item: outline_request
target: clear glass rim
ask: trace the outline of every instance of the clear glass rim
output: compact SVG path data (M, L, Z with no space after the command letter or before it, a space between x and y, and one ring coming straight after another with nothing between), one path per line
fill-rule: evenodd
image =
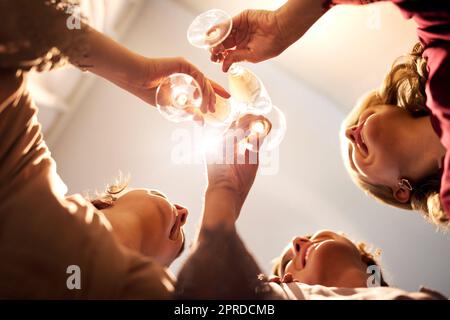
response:
M176 107L172 105L166 105L160 104L160 100L158 97L160 96L162 88L162 82L158 87L155 94L155 101L156 107L161 114L169 120L173 122L178 122L187 121L193 118L193 116L182 109ZM198 83L195 78L194 78L188 74L182 73L173 73L167 77L163 81L170 81L175 78L179 77L185 79L189 79L189 80L194 88L199 91L200 96L195 100L199 100L200 104L203 98L200 85Z
M221 43L230 35L232 28L233 23L232 22L232 18L226 11L219 9L211 9L202 13L197 16L196 17L189 26L186 33L187 37L188 40L190 44L196 47L204 49L212 48L220 44ZM191 38L193 38L189 35L192 33L192 30L199 20L208 15L212 13L212 12L216 12L221 14L225 17L227 18L228 24L228 28L224 34L220 38L213 42L209 44L202 44L202 45L192 41ZM221 23L215 23L208 28L210 28L215 25L219 24Z

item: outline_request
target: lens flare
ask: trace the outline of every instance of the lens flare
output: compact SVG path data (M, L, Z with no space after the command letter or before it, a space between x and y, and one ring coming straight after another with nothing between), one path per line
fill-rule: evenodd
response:
M258 120L258 121L253 122L251 126L251 131L254 133L261 134L265 132L265 126L263 122Z

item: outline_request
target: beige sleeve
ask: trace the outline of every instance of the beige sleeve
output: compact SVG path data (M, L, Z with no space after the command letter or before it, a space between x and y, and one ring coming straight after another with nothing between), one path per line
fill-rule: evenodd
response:
M161 266L155 261L130 252L127 258L129 262L129 266L126 275L123 287L119 294L119 299L155 299L159 300L172 299L172 295L174 291L175 282L172 276L168 273L166 269Z
M80 259L80 265L83 265L84 273L85 288L89 288L92 292L86 292L80 297L87 298L140 299L171 299L174 289L174 281L166 269L153 259L142 255L123 246L119 242L111 231L109 223L100 211L97 210L79 194L66 199L75 207L66 206L77 221L82 222L82 226L72 225L75 229L79 227L86 229L81 231L80 238L69 242L85 243L73 249L76 259ZM88 242L81 239L87 235ZM71 227L67 224L66 228Z

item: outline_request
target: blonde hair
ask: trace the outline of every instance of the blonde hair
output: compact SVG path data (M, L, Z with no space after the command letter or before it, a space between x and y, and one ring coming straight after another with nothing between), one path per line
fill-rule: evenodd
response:
M360 100L344 121L341 133L342 147L345 140L343 136L345 129L357 123L362 112L371 106L382 105L390 105L407 110L414 117L429 116L430 112L426 105L426 97L425 88L428 75L426 59L422 56L424 47L418 42L409 54L402 56L395 60L390 70L379 89L371 91ZM383 203L403 209L420 211L426 220L444 229L448 228L449 224L448 218L443 209L439 194L441 182L441 173L437 172L415 183L408 202L402 203L395 199L391 187L371 184L356 172L350 165L347 154L349 150L342 150L345 164L353 181L368 194Z
M102 193L98 194L98 192L95 197L88 199L91 203L96 209L101 210L111 207L115 204L114 203L124 190L125 191L129 184L130 178L129 176L123 176L121 172L120 172L118 177L115 180L115 182L106 186L106 190Z

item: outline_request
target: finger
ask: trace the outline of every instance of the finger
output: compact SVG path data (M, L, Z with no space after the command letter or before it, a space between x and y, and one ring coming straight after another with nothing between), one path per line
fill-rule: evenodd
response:
M214 63L222 63L224 59L223 54L222 56L219 52L219 54L212 54L211 52L210 60Z
M209 100L207 101L209 101L207 105L207 111L214 113L215 112L216 98L215 90L213 88L212 84L210 80L207 80L207 82L208 88L207 88Z
M268 282L272 282L274 283L281 284L281 280L280 277L276 276L271 276L268 280Z
M239 31L239 30L233 28L229 36L221 43L222 51L226 51L225 50L234 48L239 45L243 45L242 43L238 43L236 35Z
M247 148L245 155L245 163L250 165L254 165L258 166L259 165L259 147L257 147L258 149L256 150L248 150Z
M212 55L217 55L226 50L225 46L222 43L214 47L210 48L210 50L209 50Z
M191 76L196 80L199 85L202 95L202 102L200 108L201 112L203 113L207 113L210 108L209 107L211 104L214 108L215 102L215 96L212 94L214 91L211 84L207 78L199 71L195 70L191 72Z
M230 98L231 96L229 92L219 84L212 80L210 80L210 82L215 93L216 93L220 96L226 99Z
M247 60L249 56L249 51L246 49L241 49L237 50L232 50L228 51L223 62L222 69L224 72L228 72L228 71L232 64L238 62Z
M188 61L183 58L176 58L173 60L177 63L175 65L177 69L173 72L178 72L188 74L194 78L198 84L200 88L202 95L202 101L200 109L205 114L208 110L208 105L210 104L211 96L211 92L213 92L212 86L202 72L196 67ZM215 97L213 99L215 102Z
M239 148L239 144L240 142L237 137L233 137L233 150L234 164L238 164L239 154L238 156Z
M215 63L221 63L225 60L227 53L227 51L223 51L216 54L211 54L210 60Z
M293 275L290 273L286 273L283 277L282 282L285 283L289 283L293 281Z

